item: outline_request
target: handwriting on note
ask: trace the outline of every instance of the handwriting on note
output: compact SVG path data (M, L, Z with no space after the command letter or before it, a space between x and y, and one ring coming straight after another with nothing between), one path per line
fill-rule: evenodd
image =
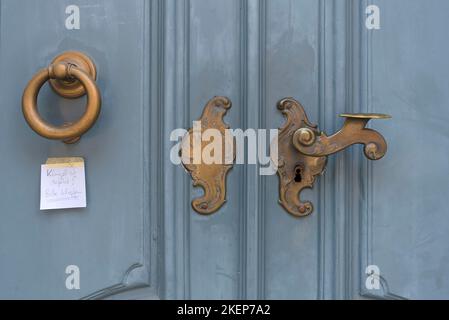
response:
M83 158L75 157L69 158L49 158L45 164L41 165L41 186L40 209L43 210L60 209L75 208L82 208L86 207L85 169Z

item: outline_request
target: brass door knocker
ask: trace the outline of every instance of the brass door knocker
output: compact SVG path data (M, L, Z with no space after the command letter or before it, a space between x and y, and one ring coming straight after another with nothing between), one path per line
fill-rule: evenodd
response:
M387 143L381 134L374 130L365 128L370 119L387 119L392 117L384 114L340 114L346 119L342 129L333 135L329 136L318 130L317 125L310 123L302 105L292 98L285 98L278 103L278 108L286 117L286 123L279 129L278 144L278 174L280 183L279 190L280 204L291 214L296 217L303 217L312 213L314 207L310 201L301 201L300 192L305 188L312 188L316 176L323 173L327 162L327 156L340 151L354 144L364 144L364 155L371 160L379 160L384 156L387 150Z
M231 101L225 97L215 97L208 101L198 122L200 128L191 128L181 141L181 159L183 165L190 174L193 181L193 186L201 186L204 190L204 195L192 201L192 208L197 212L203 215L209 215L221 208L226 201L226 178L228 171L232 168L235 155L234 150L234 138L230 142L228 135L227 137L224 131L230 127L223 122L223 118L227 111L231 106ZM200 137L210 129L216 129L215 133L218 134L220 139L221 157L217 163L206 163L202 156L202 149L209 143L207 139L203 139ZM226 153L226 145L231 143L232 147Z
M93 126L99 115L101 107L101 96L95 81L96 77L96 67L90 58L82 53L74 51L70 51L57 56L52 62L49 67L41 70L31 79L24 91L22 99L22 109L25 119L31 128L37 133L45 138L61 140L68 144L77 142L83 134ZM40 116L37 106L37 99L39 92L44 83L50 79L50 84L54 91L61 96L67 98L72 99L80 97L87 93L87 103L86 110L82 117L75 123L68 123L60 127L55 126L48 123Z

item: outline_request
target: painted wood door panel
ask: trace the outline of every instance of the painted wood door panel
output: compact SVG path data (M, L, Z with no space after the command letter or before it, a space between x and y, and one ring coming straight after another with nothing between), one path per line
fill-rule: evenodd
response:
M109 1L4 0L0 1L0 105L3 111L0 121L0 169L2 183L0 201L0 298L99 298L120 292L111 298L250 298L284 299L377 298L448 298L449 280L445 272L449 260L447 238L448 221L445 200L449 195L447 178L448 118L448 47L444 42L447 1L395 0L332 0L171 0ZM314 214L304 219L293 218L278 205L278 176L260 176L258 165L235 165L227 178L227 203L215 214L205 217L193 211L189 202L203 191L192 187L190 178L183 168L170 162L172 129L189 128L200 116L206 102L215 95L229 96L233 103L224 120L233 128L274 129L285 122L275 103L289 95L302 102L311 121L329 134L339 129L343 122L335 115L346 112L380 112L393 114L393 120L372 123L389 141L389 151L382 161L368 162L356 146L329 158L325 175L318 178L314 189L305 191L303 196L315 204ZM103 98L103 109L97 124L73 147L40 138L28 128L21 113L20 97L27 82L37 70L47 65L55 55L70 48L88 53L98 66L98 82ZM39 211L39 167L49 156L82 156L86 159L88 208L48 212ZM46 86L39 96L40 111L53 123L80 117L86 99L66 100L58 97ZM81 267L81 290L65 289L65 267L74 263ZM365 268L369 265L379 266L383 286L382 290L367 290ZM365 29L366 7L373 3L381 9L380 30ZM65 29L66 6L78 4L81 16L80 30Z
M449 134L449 97L448 62L449 46L443 40L447 32L447 15L449 8L447 1L414 1L376 1L382 11L382 27L380 31L368 34L365 43L367 47L366 64L366 105L369 111L384 111L393 115L391 123L379 123L377 127L383 131L390 142L388 157L383 161L365 166L362 172L364 191L361 207L364 216L362 230L363 263L377 265L381 271L382 290L361 290L366 293L387 297L423 299L449 299L449 277L446 272L449 261L449 247L447 231L449 227L449 211L446 200L449 196L448 162Z
M146 31L144 18L147 7L144 1L75 1L80 8L81 20L80 30L66 30L65 25L66 15L65 8L73 2L53 0L9 1L0 1L0 55L1 59L0 90L2 113L0 124L2 134L0 143L2 186L0 209L2 220L0 226L0 298L66 298L99 297L135 285L150 285L148 236L151 229L149 215L148 138L149 111L147 98L148 92L143 90L148 74L142 68L149 58L143 44ZM66 145L61 142L47 140L35 134L27 125L21 113L21 96L26 84L39 69L48 66L53 57L66 50L79 50L91 56L97 65L99 86L103 100L101 115L93 128L76 145ZM87 208L52 211L39 211L40 166L47 157L81 156L85 158L87 183ZM84 111L85 99L69 100L58 97L46 85L39 94L39 110L48 121L56 124L77 119ZM67 290L65 268L69 265L77 265L80 270L80 290Z
M224 119L232 128L278 128L284 120L276 108L277 101L285 96L297 95L307 106L312 119L318 120L319 81L320 12L321 4L315 1L214 1L192 0L188 1L167 1L164 7L165 75L164 107L166 119L164 135L168 136L172 129L192 127L192 121L198 119L207 100L216 95L224 95L232 99L233 105ZM173 193L167 194L165 200L165 255L166 297L180 298L315 298L318 294L318 214L304 220L293 219L277 205L278 186L277 176L260 176L257 165L235 165L227 179L227 203L216 214L206 217L200 216L190 208L190 200L203 192L190 187L191 181L182 168L173 166L167 159L173 143L167 143L164 148L165 158L165 184L173 189L177 200L173 202ZM309 199L318 202L318 193L308 192Z
M316 1L282 1L278 3L269 0L266 4L264 34L265 38L263 62L266 68L265 83L261 90L264 100L255 113L263 113L259 127L278 128L286 121L277 109L277 102L282 98L292 96L299 100L306 107L309 119L314 123L318 122L319 108L319 26L320 3ZM263 257L261 261L264 265L264 297L270 299L315 299L318 293L318 235L320 208L316 204L312 215L304 219L299 219L291 216L278 204L279 192L278 175L259 177L261 187L259 215L263 226ZM301 196L318 205L318 185L311 193L309 189Z
M167 92L167 122L175 114L175 123L171 123L166 126L166 138L174 128L188 128L192 126L192 121L199 119L207 101L214 96L221 95L229 97L233 102L233 106L228 112L224 120L233 127L241 127L241 109L237 103L242 92L239 80L240 68L240 32L238 20L240 7L240 1L198 1L176 2L171 1L166 4L167 19L165 23L168 27L166 36L167 73L174 72L171 85L176 86ZM174 255L173 260L169 261L168 269L173 262L178 282L170 283L166 293L168 297L209 298L209 299L238 298L239 282L240 229L239 222L243 214L241 202L242 187L239 182L242 168L236 167L228 174L227 204L212 216L201 216L192 210L190 203L192 199L200 196L203 190L190 188L191 181L182 167L175 167L166 156L164 160L166 164L166 178L171 180L166 183L170 186L175 182L176 202L172 203L173 193L166 194L166 219L173 219L176 226L176 243L167 242L173 247L173 252L166 252L168 256ZM173 143L166 145L166 155L168 155ZM174 11L177 15L171 16ZM183 184L176 183L181 180Z

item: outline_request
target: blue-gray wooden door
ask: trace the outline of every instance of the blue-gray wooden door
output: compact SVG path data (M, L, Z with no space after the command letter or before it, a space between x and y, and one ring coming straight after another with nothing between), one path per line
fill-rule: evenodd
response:
M164 0L22 0L0 0L0 165L1 181L0 206L0 298L211 298L288 298L449 298L449 213L446 200L449 196L449 125L449 73L446 19L449 6L447 0L372 0ZM315 203L315 212L307 218L295 219L278 206L278 176L260 176L255 165L235 165L227 179L227 203L216 214L201 217L191 209L190 200L203 192L191 187L191 180L182 167L170 163L171 130L190 127L200 115L207 100L216 95L228 96L234 104L224 120L233 128L277 128L285 121L275 107L278 100L291 95L302 102L311 121L329 134L343 125L336 115L343 112L379 112L392 114L393 120L373 122L372 126L382 132L389 143L389 151L383 160L369 163L356 146L330 158L325 175L304 196ZM54 56L66 50L80 50L92 57L98 67L98 83L103 99L102 113L95 126L75 146L40 138L27 126L20 111L23 88L36 71L48 65ZM83 156L86 162L88 208L43 212L39 210L39 167L48 157ZM86 99L68 100L58 97L46 86L39 95L40 111L54 124L76 119L82 112ZM67 30L65 8L71 4L80 7L80 30ZM68 290L65 285L67 265L77 265L80 270L80 290ZM366 29L367 6L376 4L380 10L380 29ZM375 265L380 273L380 289L366 287L365 268Z

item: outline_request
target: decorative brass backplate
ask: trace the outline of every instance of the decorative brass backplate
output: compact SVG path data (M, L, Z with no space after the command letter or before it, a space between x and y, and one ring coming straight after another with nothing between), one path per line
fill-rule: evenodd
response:
M301 104L292 98L287 98L282 100L278 104L278 108L286 117L286 123L279 129L278 142L278 161L279 191L279 203L291 214L296 217L303 217L309 215L313 210L313 204L309 201L304 202L300 200L300 192L305 188L312 188L315 178L318 174L322 173L326 165L327 157L312 157L301 154L295 147L292 142L292 138L295 132L301 128L305 128L317 134L317 126L310 123Z
M365 156L371 160L379 160L384 156L387 150L387 143L381 134L374 130L365 128L370 119L389 119L390 115L378 114L345 114L339 115L346 118L345 122L341 130L330 136L318 130L316 125L310 123L301 104L292 98L287 98L279 101L278 108L286 117L288 121L279 129L278 144L278 173L280 181L280 203L292 216L302 217L310 214L313 210L312 204L308 201L304 202L300 201L300 192L305 188L312 188L316 176L324 172L327 156L340 151L354 144L363 144Z
M85 72L94 80L96 80L97 73L95 64L90 57L83 53L78 51L68 51L61 54L54 58L51 64L55 65L59 63L67 63L75 66ZM83 85L80 81L75 78L70 79L66 79L62 80L58 79L51 79L50 84L53 90L63 97L73 99L81 97L85 95L86 91Z
M192 206L195 211L204 215L208 215L217 211L226 201L226 178L228 171L232 168L235 155L234 150L234 138L229 138L224 131L230 127L223 122L223 117L231 106L231 101L225 97L215 97L207 103L199 120L201 125L200 130L196 127L190 129L183 139L181 153L183 166L189 171L193 181L193 187L201 186L204 190L204 195L192 201ZM212 141L200 138L207 129L215 129L221 136L221 155L219 163L206 163L202 156L203 152ZM201 146L200 150L197 146Z

